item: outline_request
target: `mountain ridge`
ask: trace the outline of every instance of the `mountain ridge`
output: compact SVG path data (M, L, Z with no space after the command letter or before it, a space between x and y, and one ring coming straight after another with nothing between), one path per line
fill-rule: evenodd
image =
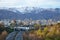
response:
M24 9L26 10L22 12L16 8L9 8L7 9L0 9L0 19L22 19L22 20L26 18L28 19L32 18L33 20L44 19L48 20L49 19L54 19L52 20L56 19L54 20L60 20L60 8L51 9L53 8L49 9L39 8L33 8L32 10L28 10L28 8Z

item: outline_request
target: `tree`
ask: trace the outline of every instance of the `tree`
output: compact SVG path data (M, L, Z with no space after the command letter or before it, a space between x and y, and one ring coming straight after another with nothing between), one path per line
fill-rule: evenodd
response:
M19 26L22 26L23 24L23 22L21 22L20 21Z
M17 24L15 20L12 20L10 26L12 28L14 28L16 25Z
M48 27L45 27L43 31L44 36L45 38L47 34L49 29Z
M4 23L2 21L0 24L0 27L4 27Z
M40 29L41 27L41 25L39 24L34 24L35 29Z

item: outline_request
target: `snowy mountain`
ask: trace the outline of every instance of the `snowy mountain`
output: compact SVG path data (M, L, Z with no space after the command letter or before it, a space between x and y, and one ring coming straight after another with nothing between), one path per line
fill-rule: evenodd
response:
M54 8L56 9L50 8L33 8L35 7L30 8L26 7L28 8L7 8L3 9L5 8L1 9L0 10L0 19L23 19L27 18L28 19L32 18L33 20L42 19L53 19L60 20L60 8Z

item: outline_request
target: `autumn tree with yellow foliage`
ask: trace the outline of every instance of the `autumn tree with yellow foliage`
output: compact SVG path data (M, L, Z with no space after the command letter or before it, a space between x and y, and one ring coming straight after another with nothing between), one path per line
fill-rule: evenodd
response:
M60 40L60 24L55 24L51 26L49 25L43 28L45 29L41 30L41 25L34 25L35 27L39 27L39 29L34 31L34 33L37 37L38 35L38 38L41 38L45 40Z

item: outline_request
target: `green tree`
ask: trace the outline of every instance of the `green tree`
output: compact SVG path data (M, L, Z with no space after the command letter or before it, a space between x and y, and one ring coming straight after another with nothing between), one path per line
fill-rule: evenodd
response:
M34 24L34 28L36 29L40 29L41 27L41 25L39 24Z

